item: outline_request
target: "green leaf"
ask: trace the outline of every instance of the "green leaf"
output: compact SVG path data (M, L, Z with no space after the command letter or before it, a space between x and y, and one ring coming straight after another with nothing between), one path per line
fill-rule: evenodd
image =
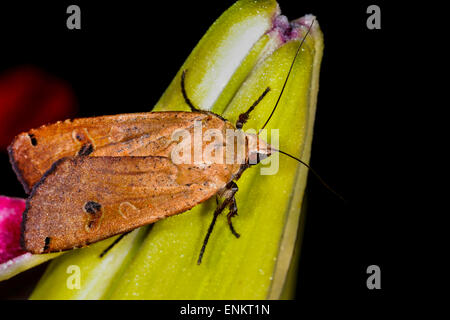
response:
M7 280L22 272L41 264L47 261L55 258L62 253L54 253L42 255L27 253L19 256L0 265L0 281Z
M73 250L52 261L33 292L30 299L42 300L43 299L103 299L115 287L117 279L134 256L138 250L147 232L149 227L144 227L133 231L127 235L120 241L101 259L100 254L114 242L118 236L96 243L86 248ZM79 289L73 286L72 279L77 276L75 269L79 271L80 281L80 285Z

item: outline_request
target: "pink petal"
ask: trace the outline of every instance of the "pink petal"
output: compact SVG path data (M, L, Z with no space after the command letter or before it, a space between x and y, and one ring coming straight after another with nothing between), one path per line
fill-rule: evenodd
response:
M0 196L0 264L26 253L21 247L20 242L22 214L25 209L25 199L13 198L4 196Z

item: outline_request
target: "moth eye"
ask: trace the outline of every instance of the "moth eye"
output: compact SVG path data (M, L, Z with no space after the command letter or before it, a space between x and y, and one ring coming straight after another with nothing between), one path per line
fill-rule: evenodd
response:
M28 134L29 137L32 145L35 146L37 145L37 140L34 134Z
M92 214L94 214L101 210L101 204L98 203L94 201L89 201L85 203L84 208L85 212Z

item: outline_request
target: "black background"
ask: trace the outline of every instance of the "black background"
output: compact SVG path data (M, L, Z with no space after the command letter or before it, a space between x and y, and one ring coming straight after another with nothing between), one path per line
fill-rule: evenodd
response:
M399 98L396 93L399 58L397 54L402 28L396 19L399 9L381 1L337 2L279 0L282 13L293 19L308 13L316 15L325 36L325 48L321 71L317 114L312 152L311 166L331 185L348 200L344 204L310 176L308 183L306 224L299 268L297 298L301 305L307 306L314 302L337 303L342 307L350 309L362 304L376 307L396 294L401 278L400 267L392 253L396 251L398 244L394 235L394 228L400 212L396 199L401 177L392 174L395 168L394 154L400 147L392 130L402 104L395 104ZM1 4L0 15L1 50L0 72L14 66L26 64L37 65L67 81L72 85L78 99L80 117L119 113L148 111L157 101L197 42L215 20L234 1L184 2L164 1L143 3L132 1L114 3L103 1L55 1L36 4L18 2L14 6ZM11 196L25 196L10 167L6 154L0 154L1 175L0 194ZM382 12L382 30L368 30L366 26L366 8L371 4L379 4ZM78 4L81 8L82 30L66 30L66 7L71 4ZM381 267L381 290L368 290L366 286L366 269L371 263Z

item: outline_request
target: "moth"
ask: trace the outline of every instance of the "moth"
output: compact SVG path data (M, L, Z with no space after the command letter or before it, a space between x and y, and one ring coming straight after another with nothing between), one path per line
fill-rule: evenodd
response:
M18 135L8 149L11 164L19 180L29 195L23 215L21 243L24 250L37 254L66 250L82 247L117 234L124 235L134 229L186 211L215 196L222 198L222 202L218 204L198 259L200 264L207 243L218 215L225 209L230 209L227 217L231 232L238 237L231 220L237 213L235 195L238 190L236 182L246 169L277 151L255 134L243 133L245 144L244 162L198 164L194 163L174 163L173 150L177 144L172 138L175 131L181 129L191 133L195 130L195 123L201 123L203 130L213 129L224 134L226 130L241 130L251 113L262 99L270 92L270 88L266 89L247 111L240 115L235 125L215 113L200 110L189 100L185 87L186 70L182 72L181 81L182 94L192 112L155 112L127 114L70 120L43 126ZM215 152L225 152L227 145L223 143L215 146ZM310 27L299 46L295 58L309 31ZM276 109L277 102L266 124ZM194 152L195 144L189 152ZM289 155L304 164L301 160Z

